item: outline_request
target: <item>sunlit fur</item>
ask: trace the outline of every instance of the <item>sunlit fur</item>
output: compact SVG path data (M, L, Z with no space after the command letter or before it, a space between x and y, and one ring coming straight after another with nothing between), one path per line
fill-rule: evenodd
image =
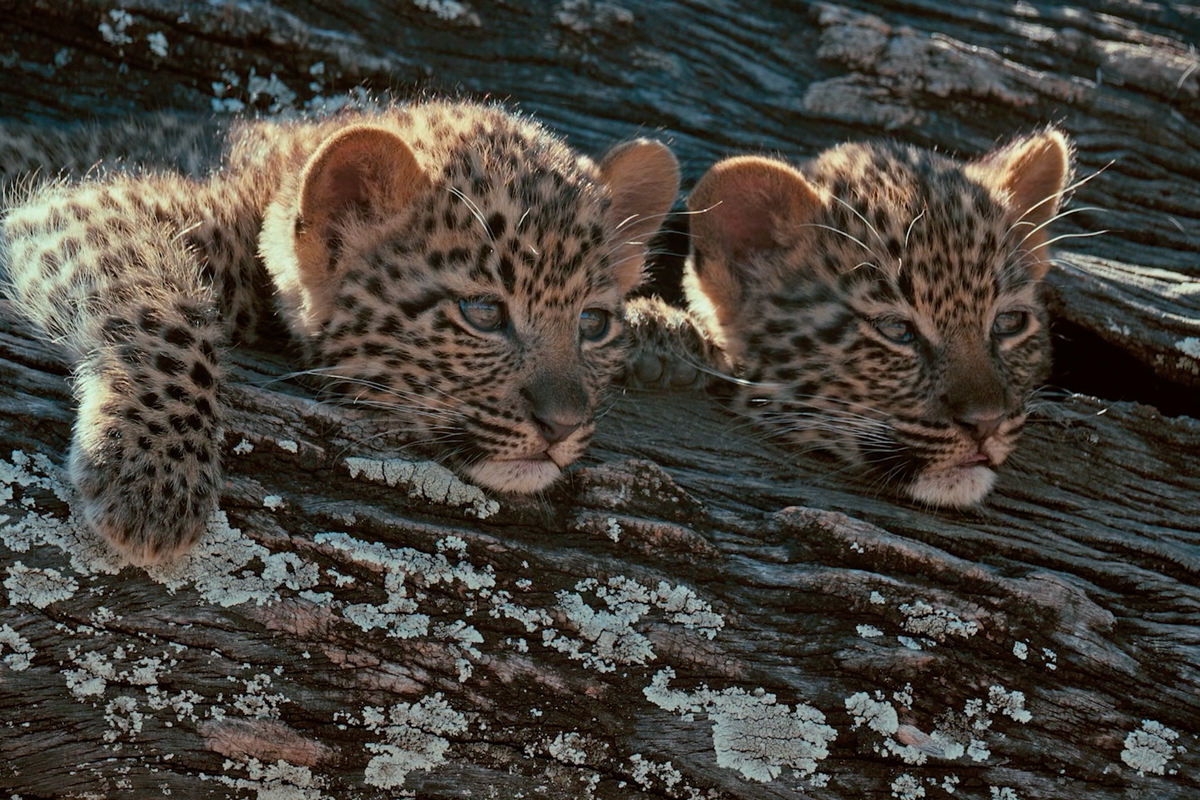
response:
M1027 400L1047 375L1049 363L1047 320L1037 281L1045 271L1045 225L1054 215L1069 177L1069 147L1060 133L1050 131L968 165L923 149L896 144L848 144L829 150L796 171L766 159L728 165L693 195L692 210L715 215L698 228L688 282L692 299L711 340L720 341L740 381L732 404L789 442L827 450L861 471L868 486L892 488L923 505L961 507L979 503L996 485L996 469L1013 450L1026 417ZM721 203L762 203L770 224L766 233L721 207ZM794 209L771 191L800 192ZM1003 327L1018 314L1027 322L1014 334ZM791 171L777 181L759 176L776 167Z
M166 560L188 547L203 529L220 495L223 404L220 352L232 341L252 342L281 321L301 346L308 370L345 399L384 414L393 429L486 487L513 492L540 491L581 454L592 434L597 399L623 361L623 298L642 278L644 243L678 194L678 165L663 145L640 140L617 146L599 162L581 156L541 126L494 106L459 102L429 102L408 106L369 107L313 119L235 124L221 147L190 133L181 148L170 149L181 121L165 116L107 129L73 128L88 156L146 158L162 143L161 169L102 168L81 179L26 182L0 226L8 292L19 309L65 349L74 368L80 408L69 462L86 520L136 564ZM43 174L55 175L68 134L9 126L0 129L0 154L17 164L37 163L37 144L44 144ZM503 326L482 331L463 316L462 301L492 303L503 309ZM580 324L583 311L612 319L608 327ZM203 149L222 150L218 160L197 166Z

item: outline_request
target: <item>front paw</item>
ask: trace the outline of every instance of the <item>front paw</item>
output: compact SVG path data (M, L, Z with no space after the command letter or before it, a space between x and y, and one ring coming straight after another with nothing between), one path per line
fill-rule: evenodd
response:
M70 458L70 475L81 496L83 517L91 528L101 534L131 565L146 566L170 561L187 550L204 532L208 519L217 506L222 481L216 449L211 442L196 443L165 436L159 438L113 428L82 436L78 424Z
M630 302L625 313L631 344L620 381L629 388L664 390L683 390L704 389L720 371L722 364L722 353L697 327L686 311L672 307L655 298L640 298Z

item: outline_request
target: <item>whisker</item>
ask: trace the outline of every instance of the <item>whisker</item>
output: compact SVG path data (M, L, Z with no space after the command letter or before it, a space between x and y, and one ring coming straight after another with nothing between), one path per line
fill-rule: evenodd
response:
M887 244L878 231L860 212L843 199L835 195L831 195L832 199L840 204L852 213L865 224L868 229L882 245L886 248ZM876 253L871 253L878 259L879 257Z
M495 238L481 210L476 203L462 191L456 187L450 186L447 190L465 203L472 214L480 224L488 238L491 242L495 243Z
M847 232L832 226L825 225L817 223L807 223L798 227L812 227L824 229L843 236L849 239L857 244L877 259L881 260L873 250L860 240Z
M927 208L923 208L921 212L911 221L906 231L904 239L904 246L907 250L909 243L909 238L917 222L926 215Z
M1101 230L1081 233L1063 234L1051 239L1044 244L1043 247L1049 247L1061 241L1070 239L1089 238L1102 235L1109 233L1109 230L1105 229Z

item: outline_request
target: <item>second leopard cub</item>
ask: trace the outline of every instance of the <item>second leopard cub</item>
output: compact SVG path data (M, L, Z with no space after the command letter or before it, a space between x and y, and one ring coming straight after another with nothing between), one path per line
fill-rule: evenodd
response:
M438 456L484 487L513 492L540 491L581 454L592 432L596 400L623 361L622 313L625 295L642 279L644 245L678 194L678 168L662 144L641 140L617 146L597 163L576 153L544 128L490 105L432 102L300 121L246 123L232 129L218 163L192 167L190 152L165 159L171 168L135 167L25 188L0 225L0 261L13 305L64 347L73 366L78 409L69 466L87 521L136 564L166 560L192 544L216 505L223 483L219 464L223 440L220 352L231 341L252 341L273 318L283 322L304 351L305 363L355 400L365 401ZM105 154L153 157L156 141L180 131L170 117L99 131L75 129L80 151L93 159ZM36 165L39 140L51 154L70 149L70 135L0 128L0 161Z
M878 485L890 487L925 505L960 507L977 503L993 489L997 468L1015 448L1031 394L1047 376L1050 347L1039 282L1049 269L1047 225L1055 218L1072 171L1070 143L1053 129L1017 141L966 164L924 149L896 144L847 144L828 150L798 169L774 159L735 157L714 165L691 194L692 253L685 280L691 318L701 336L675 324L671 333L719 371L730 371L738 378L733 405L785 440L830 451ZM641 339L671 340L671 335L646 333L643 318Z

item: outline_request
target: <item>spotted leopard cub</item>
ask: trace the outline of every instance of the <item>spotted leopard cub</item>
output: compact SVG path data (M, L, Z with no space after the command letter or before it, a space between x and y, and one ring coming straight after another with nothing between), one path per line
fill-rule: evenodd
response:
M691 195L693 250L686 278L691 313L707 346L715 346L717 368L739 376L733 406L789 442L830 451L876 484L889 486L924 505L962 507L980 502L994 486L997 468L1014 449L1032 393L1047 376L1049 351L1046 314L1038 286L1049 267L1047 226L1055 217L1071 174L1071 147L1062 133L1046 129L966 164L924 149L897 144L847 144L828 150L800 168L760 157L731 158L712 167Z
M247 123L230 130L218 165L194 170L176 153L165 167L111 169L107 174L26 188L4 217L1 231L7 290L16 307L65 348L73 366L78 409L69 463L87 521L136 565L168 560L196 540L220 496L223 431L221 351L234 341L251 341L281 320L301 346L308 366L354 401L366 403L478 484L504 492L532 492L546 487L583 452L593 429L597 398L623 361L623 299L642 277L644 245L678 194L678 165L664 145L643 140L618 145L597 163L574 152L542 127L492 106L433 102L304 121ZM149 122L145 131L117 128L107 150L135 154L162 131Z

